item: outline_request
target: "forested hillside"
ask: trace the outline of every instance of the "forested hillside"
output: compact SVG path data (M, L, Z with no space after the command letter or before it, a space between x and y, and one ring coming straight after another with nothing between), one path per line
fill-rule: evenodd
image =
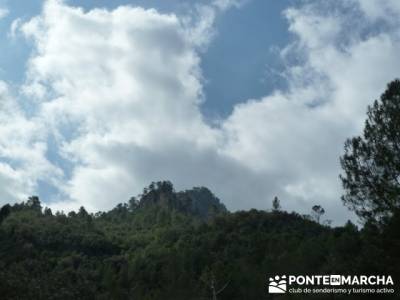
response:
M134 197L126 204L120 204L111 211L88 215L84 208L66 215L58 212L53 214L50 209L42 209L39 198L33 197L21 204L3 206L0 213L0 293L3 299L211 299L215 289L218 299L263 299L268 298L266 280L268 274L389 274L393 276L399 272L398 249L398 230L400 223L398 216L380 232L376 226L366 226L360 231L350 221L343 227L331 228L294 213L275 210L270 212L254 210L230 213L208 189L200 188L176 193L169 182L161 182L149 186L137 201ZM197 199L206 204L200 207Z

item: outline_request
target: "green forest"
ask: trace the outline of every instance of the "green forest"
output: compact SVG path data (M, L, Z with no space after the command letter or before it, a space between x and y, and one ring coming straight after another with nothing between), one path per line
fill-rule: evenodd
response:
M184 191L176 191L170 181L154 182L144 189L142 194L106 212L88 213L83 206L76 212L53 212L42 204L36 195L20 203L4 205L0 211L0 299L267 299L377 299L377 295L302 295L271 295L267 293L268 277L277 274L305 275L310 274L385 274L393 276L396 293L385 295L384 299L399 299L397 283L400 278L400 80L393 80L379 99L369 106L363 134L345 140L343 155L339 158L343 171L340 177L343 184L343 197L340 201L357 215L360 222L357 226L349 221L343 226L333 227L322 219L324 209L319 202L310 208L311 216L281 210L280 198L270 199L272 210L228 211L220 200L205 187L197 187Z

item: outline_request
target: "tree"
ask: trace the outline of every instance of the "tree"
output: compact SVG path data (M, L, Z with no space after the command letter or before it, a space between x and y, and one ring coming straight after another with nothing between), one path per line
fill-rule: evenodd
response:
M313 214L315 221L318 221L316 222L320 223L320 219L321 217L325 212L324 208L323 208L319 205L314 205L312 208Z
M38 196L30 196L27 201L26 204L26 206L33 210L38 211L36 212L41 212L42 208L41 203Z
M345 192L341 200L364 221L370 221L380 224L392 216L394 212L400 208L400 81L396 79L388 84L386 91L381 95L380 100L375 100L372 106L368 106L367 117L362 135L346 140L344 148L344 154L340 160L344 173L340 176Z
M277 196L275 196L272 203L273 211L279 211L281 209L280 202L280 201Z
M78 213L77 214L78 217L83 218L88 218L89 216L88 212L86 210L82 205L79 209Z
M135 197L131 197L128 202L128 210L131 212L135 211L138 207L139 206L139 202Z
M174 190L173 184L169 181L159 181L161 182L157 182L156 185L158 190L164 193L172 193Z
M0 225L4 219L10 214L11 210L11 206L8 204L4 205L0 210Z
M50 208L46 207L44 210L44 215L47 216L52 216L53 214L52 215L52 210Z

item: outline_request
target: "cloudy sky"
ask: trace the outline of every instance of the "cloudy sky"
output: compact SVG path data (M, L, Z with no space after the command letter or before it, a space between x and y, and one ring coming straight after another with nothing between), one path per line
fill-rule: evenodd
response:
M232 210L253 208L270 209L273 196L278 196L284 209L307 213L313 204L321 204L327 210L326 217L340 224L352 216L340 203L339 160L345 139L361 132L367 106L383 92L387 83L400 75L400 2L372 0L323 1L227 0L190 1L176 0L126 0L46 1L0 0L0 204L24 200L28 195L37 194L50 208L68 211L83 205L90 211L107 210L137 194L152 181L171 179L177 190L206 185Z

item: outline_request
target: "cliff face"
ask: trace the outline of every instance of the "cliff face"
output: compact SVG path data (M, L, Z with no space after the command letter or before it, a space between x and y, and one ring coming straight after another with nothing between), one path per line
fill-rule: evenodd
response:
M227 212L226 208L214 194L208 189L204 187L195 187L195 188L181 192L177 193L177 197L184 206L185 211L198 216L202 218L207 218L217 214Z
M140 199L139 208L144 208L157 206L173 210L176 210L180 212L198 217L202 219L207 219L215 215L222 213L227 212L226 208L214 194L208 189L204 187L197 187L185 191L175 192L171 183L169 182L160 182L149 185L149 188L145 189L143 194Z

